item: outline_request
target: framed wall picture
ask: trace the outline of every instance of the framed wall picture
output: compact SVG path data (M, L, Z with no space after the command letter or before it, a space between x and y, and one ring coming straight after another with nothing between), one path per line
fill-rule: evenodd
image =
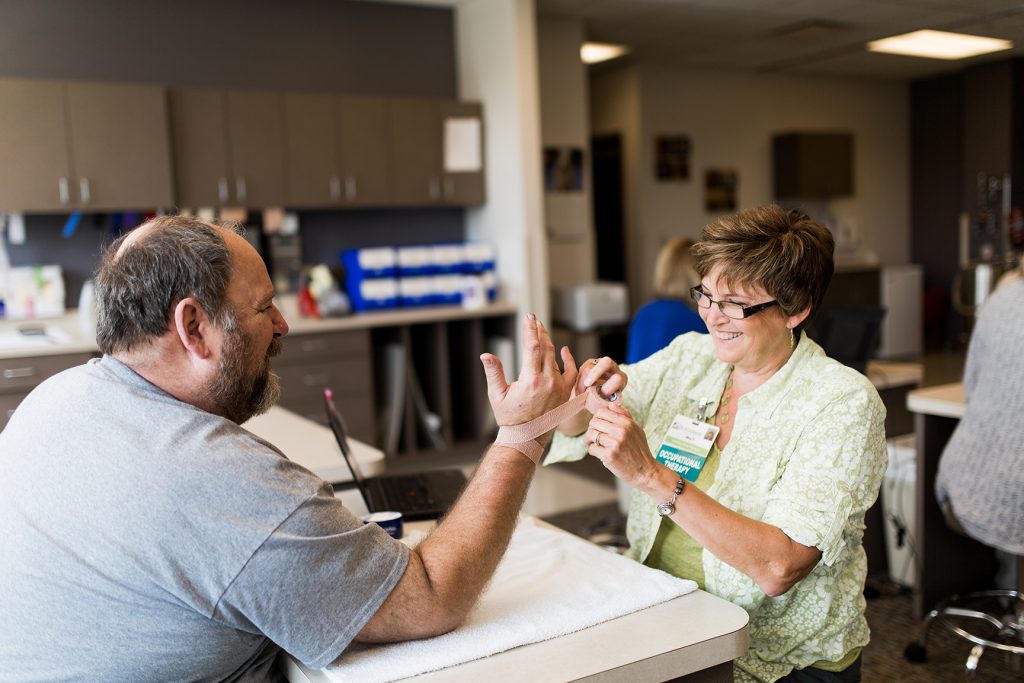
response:
M545 192L579 192L583 190L583 172L584 152L582 148L576 147L545 147L543 151L543 167Z
M738 173L733 169L705 169L705 207L708 212L719 211L731 211L736 209L737 205L736 195L738 183Z
M655 177L660 181L687 181L690 176L690 158L691 148L689 136L679 135L657 135L654 139Z

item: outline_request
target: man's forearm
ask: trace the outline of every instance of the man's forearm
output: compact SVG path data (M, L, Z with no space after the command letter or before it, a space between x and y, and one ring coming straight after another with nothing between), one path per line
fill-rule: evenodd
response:
M511 448L495 445L488 450L461 496L442 522L416 549L438 599L461 621L475 603L506 549L536 466L526 456Z
M519 452L504 446L491 446L459 499L439 526L410 554L409 563L399 583L356 638L363 642L388 642L439 635L461 626L506 549L535 468L533 462Z

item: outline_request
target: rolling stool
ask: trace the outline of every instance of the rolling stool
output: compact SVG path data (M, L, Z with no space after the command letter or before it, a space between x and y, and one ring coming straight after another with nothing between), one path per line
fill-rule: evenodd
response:
M925 616L921 641L909 643L904 652L905 658L913 663L924 663L927 658L927 640L930 627L936 621L956 635L974 644L965 663L965 670L970 677L976 673L981 658L987 649L1005 652L1014 655L1024 655L1024 594L1019 590L988 590L953 596L941 602ZM1018 572L1018 588L1024 587L1024 556L1017 556ZM1020 670L1020 659L1015 657L1011 665L1014 671Z

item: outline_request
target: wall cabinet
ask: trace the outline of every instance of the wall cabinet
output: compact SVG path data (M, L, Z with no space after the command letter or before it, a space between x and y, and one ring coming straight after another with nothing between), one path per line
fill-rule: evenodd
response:
M199 88L177 88L170 91L170 114L178 205L191 207L232 205L255 206L285 206L284 94L275 92L247 91L227 91Z
M166 104L162 86L0 79L0 206L0 210L31 211L101 210L166 206L173 204Z
M391 139L389 124L389 101L384 98L348 96L319 93L290 93L285 95L285 132L287 156L287 205L299 207L329 207L386 205L390 200L390 161Z
M391 114L394 203L405 205L477 205L486 201L483 170L482 109L481 104L441 100L408 99L392 99ZM480 169L472 171L451 171L447 162L445 131L447 122L454 119L474 119L479 122L479 139L476 143L480 153Z
M773 140L773 170L775 198L826 198L836 196L849 196L854 193L853 178L853 135L849 133L789 133L774 135Z
M318 208L410 206L471 206L485 202L482 109L480 104L446 100L350 96L327 93L293 93L184 87L165 90L163 86L11 79L0 80L0 211L56 212L180 206L189 207L225 206Z

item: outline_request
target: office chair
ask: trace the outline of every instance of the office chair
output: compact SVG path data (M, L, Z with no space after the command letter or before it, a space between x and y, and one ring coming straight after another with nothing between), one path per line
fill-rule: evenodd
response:
M865 374L868 362L878 347L881 325L887 310L882 307L842 307L836 306L822 309L816 316L808 333L823 349L828 356Z
M926 615L922 626L921 639L908 644L904 652L905 659L914 663L924 663L927 659L927 641L930 628L936 621L957 636L974 644L965 663L965 671L968 676L973 677L985 652L990 649L1007 653L1011 656L1024 655L1024 556L1017 556L1017 590L987 590L955 595L941 601ZM1020 669L1020 657L1015 657L1012 663L1014 672Z

